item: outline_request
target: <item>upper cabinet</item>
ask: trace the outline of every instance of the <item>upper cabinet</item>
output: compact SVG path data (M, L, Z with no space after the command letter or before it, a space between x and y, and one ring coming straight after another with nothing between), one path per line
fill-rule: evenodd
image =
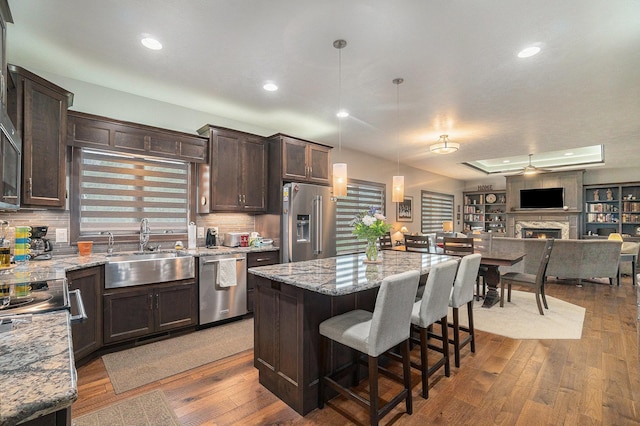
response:
M66 139L67 109L73 103L73 94L18 66L10 65L8 67L14 85L9 85L7 96L8 113L22 139L22 164L21 207L50 207L61 208L65 206L66 187L65 183L66 173Z
M281 145L282 165L282 177L283 181L292 181L312 183L326 185L330 185L330 147L302 140L279 134L272 138L279 141Z
M7 93L8 79L7 72L6 41L6 27L7 23L12 22L12 17L7 0L0 0L0 75L0 103L4 109L8 100L6 99Z
M207 158L208 142L207 138L180 132L83 113L77 112L70 112L67 133L67 144L75 146L86 147L139 155L144 155L196 163L206 162Z
M198 213L221 212L233 212L262 213L266 212L267 192L267 171L268 153L266 141L262 137L242 132L206 125L199 130L199 134L209 136L210 150L210 161L208 165L198 165Z

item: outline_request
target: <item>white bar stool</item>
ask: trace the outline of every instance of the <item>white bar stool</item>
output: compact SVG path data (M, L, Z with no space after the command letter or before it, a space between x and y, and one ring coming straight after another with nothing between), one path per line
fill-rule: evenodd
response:
M380 286L373 313L362 310L354 310L325 320L318 326L321 337L319 368L319 408L323 408L325 400L324 386L328 385L342 395L369 409L371 425L377 425L380 419L404 399L407 413L412 415L412 397L411 390L409 337L411 320L411 308L414 302L420 275L419 271L409 271L385 278ZM326 374L326 364L328 360L329 339L362 353L368 355L368 367L370 395L368 400L339 384L334 377ZM389 376L404 385L402 391L383 406L379 408L378 381L378 357L400 343L403 362L403 377ZM357 370L359 354L356 353L355 361L351 366ZM347 368L341 368L337 374L348 372Z

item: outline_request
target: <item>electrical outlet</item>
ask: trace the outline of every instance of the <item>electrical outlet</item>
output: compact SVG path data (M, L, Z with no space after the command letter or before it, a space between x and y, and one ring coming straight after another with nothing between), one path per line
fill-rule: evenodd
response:
M68 242L67 229L68 228L56 228L56 243L64 243Z
M205 232L204 227L197 227L197 238L204 238L205 236Z

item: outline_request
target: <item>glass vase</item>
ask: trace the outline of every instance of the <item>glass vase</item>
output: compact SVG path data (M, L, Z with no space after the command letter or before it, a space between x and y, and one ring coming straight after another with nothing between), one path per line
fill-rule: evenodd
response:
M367 238L367 243L365 252L366 258L367 263L374 263L378 261L379 247L378 249L377 237Z

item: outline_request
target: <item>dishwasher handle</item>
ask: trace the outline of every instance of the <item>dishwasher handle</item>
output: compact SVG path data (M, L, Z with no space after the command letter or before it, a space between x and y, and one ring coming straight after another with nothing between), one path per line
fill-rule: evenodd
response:
M214 259L212 260L202 260L201 264L205 265L208 264L219 263L221 259ZM243 257L238 257L240 258L236 258L236 262L241 262L245 260L245 258Z
M71 324L83 323L88 319L81 294L80 288L75 290L69 291L69 295L74 294L78 307L79 314L75 315L72 315L70 319Z

